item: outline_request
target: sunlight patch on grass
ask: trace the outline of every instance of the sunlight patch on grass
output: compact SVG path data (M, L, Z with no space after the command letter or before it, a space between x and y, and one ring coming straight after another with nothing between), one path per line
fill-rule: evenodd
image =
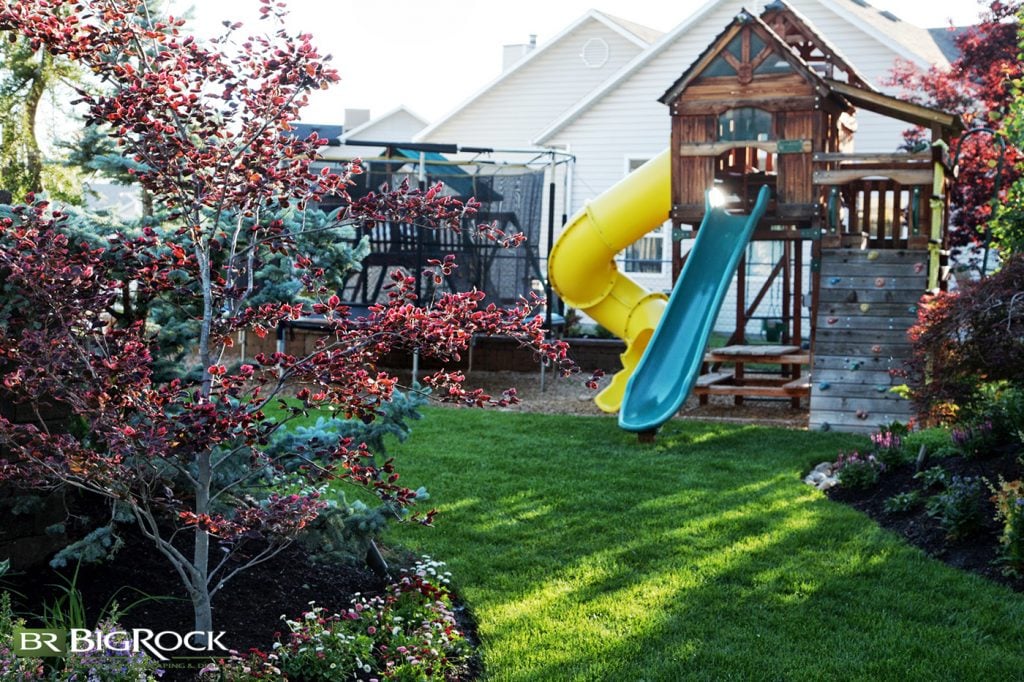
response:
M393 540L447 561L479 622L488 680L879 679L933 678L940 669L947 679L1009 679L1020 673L1014 662L1024 660L1024 637L1016 624L1024 619L1022 596L934 562L852 509L833 503L800 481L800 472L846 448L863 447L864 438L733 425L669 422L654 447L641 447L611 419L431 410L408 442L395 449L405 482L428 486L441 513L435 530L395 529Z

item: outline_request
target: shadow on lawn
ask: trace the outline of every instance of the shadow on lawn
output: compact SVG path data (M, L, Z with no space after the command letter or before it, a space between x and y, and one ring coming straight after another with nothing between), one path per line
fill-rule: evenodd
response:
M447 557L479 615L487 668L496 680L614 679L969 679L1015 678L1024 655L1024 638L1016 624L1024 617L1024 600L1008 591L930 560L863 517L799 483L799 474L817 455L807 450L808 434L770 432L773 450L748 455L752 427L691 424L670 428L655 447L637 451L612 433L602 433L593 447L572 452L555 451L542 433L512 466L502 461L476 471L465 496L445 491L444 524L460 536L460 557ZM508 483L516 468L522 476L520 486Z

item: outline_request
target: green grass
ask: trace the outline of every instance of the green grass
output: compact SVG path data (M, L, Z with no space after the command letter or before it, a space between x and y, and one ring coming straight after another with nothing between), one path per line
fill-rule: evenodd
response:
M799 482L804 469L864 440L838 434L807 433L750 426L672 422L663 429L655 446L641 446L610 419L431 409L406 444L392 446L407 485L427 485L441 514L434 529L402 528L391 533L389 540L449 562L456 584L478 618L488 680L794 680L1019 679L1024 673L1024 596L933 561L861 515Z

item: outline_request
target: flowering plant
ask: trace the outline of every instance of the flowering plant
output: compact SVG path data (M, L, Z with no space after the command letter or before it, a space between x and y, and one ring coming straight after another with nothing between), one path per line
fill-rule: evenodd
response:
M840 453L832 468L835 473L841 485L855 489L867 489L877 483L881 473L887 467L873 454L862 454L855 450L850 453Z
M903 442L901 436L896 432L889 430L884 430L872 434L870 436L874 449L875 456L884 464L888 466L897 466L903 463L905 456L903 450Z
M348 609L336 614L310 601L310 609L294 620L282 617L288 630L274 645L270 653L253 649L245 659L236 657L217 666L210 666L204 672L231 681L262 679L316 681L351 679L386 680L419 680L446 679L464 667L470 652L468 644L455 619L451 593L448 586L450 574L444 570L444 564L425 556L376 596L356 595Z
M980 478L952 475L943 491L931 497L926 504L926 513L938 521L949 539L954 540L964 538L981 524L983 517L983 498L984 484Z
M975 424L954 427L949 434L953 445L966 457L984 457L998 441L994 425L991 419L986 419Z
M993 494L991 500L996 506L995 518L1004 525L1000 538L1002 553L1000 561L1004 564L1004 572L1008 574L1019 575L1024 571L1024 482L1017 480L1008 482L999 477L999 488L991 487Z

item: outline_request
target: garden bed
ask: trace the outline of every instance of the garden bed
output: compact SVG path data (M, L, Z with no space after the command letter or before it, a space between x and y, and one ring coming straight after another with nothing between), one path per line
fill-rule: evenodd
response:
M953 567L978 574L1024 593L1024 576L1005 574L1000 564L1000 535L1003 525L995 518L989 485L997 485L1000 478L1007 481L1017 480L1024 476L1020 449L1005 446L985 457L969 457L954 455L927 460L920 465L909 463L890 468L881 474L877 485L866 489L855 489L839 485L828 490L827 494L833 500L847 504L871 517L881 526L899 535L931 556ZM941 524L941 518L929 513L925 500L938 492L935 486L928 486L924 477L918 475L919 471L934 471L939 466L949 479L956 477L976 479L983 482L984 490L981 513L975 523L957 537L950 537ZM887 508L887 502L899 495L918 496L918 501L905 510L897 511Z
M311 563L302 545L294 544L273 558L240 574L214 600L214 630L224 631L223 644L245 656L252 648L268 652L280 634L288 632L282 617L297 618L314 602L332 612L346 611L355 596L370 597L382 594L387 582L363 566L339 563ZM96 611L116 600L122 609L131 607L119 620L122 627L187 632L193 630L193 609L182 589L181 580L145 539L130 530L125 535L126 544L114 560L101 564L82 564L77 571L71 568L55 571L43 569L8 576L4 584L13 593L16 612L39 614L45 604L52 604L65 594L67 586L73 583L84 599L89 623L104 615ZM199 670L212 659L184 651L162 667L161 681L195 681ZM469 611L460 604L454 611L461 630L475 648L477 626ZM411 565L415 558L407 553L388 552L393 576L398 574L398 567ZM480 673L479 656L473 655L461 676L449 679L462 681L476 679Z

